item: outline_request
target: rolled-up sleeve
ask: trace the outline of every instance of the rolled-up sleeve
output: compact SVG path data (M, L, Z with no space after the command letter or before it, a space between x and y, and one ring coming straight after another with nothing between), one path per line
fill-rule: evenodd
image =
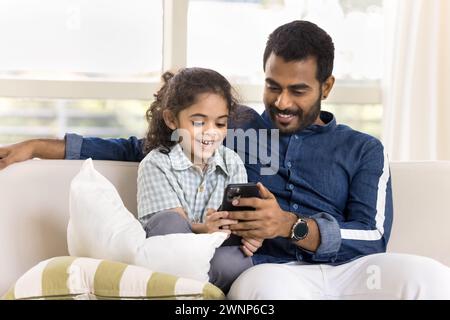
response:
M325 213L319 213L309 217L317 223L320 234L321 240L320 244L318 248L315 252L311 252L303 250L302 255L305 251L310 255L309 260L316 262L327 262L335 260L336 255L340 248L341 244L341 236L340 227L336 219L329 214Z
M91 137L93 138L85 138L81 135L70 133L65 134L65 145L66 149L65 154L65 159L75 160L91 158L94 160L111 160L122 161L139 162L144 158L143 149L143 140L132 136L127 139L106 139Z
M69 133L68 132L65 136L65 159L72 160L76 160L80 159L82 142L83 142L83 137L77 134Z

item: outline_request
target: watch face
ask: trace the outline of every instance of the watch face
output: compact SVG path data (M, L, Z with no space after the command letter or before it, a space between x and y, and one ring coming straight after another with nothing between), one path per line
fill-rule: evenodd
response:
M294 230L294 234L296 238L301 239L302 239L307 236L308 231L308 227L306 221L301 221L301 222L297 224Z

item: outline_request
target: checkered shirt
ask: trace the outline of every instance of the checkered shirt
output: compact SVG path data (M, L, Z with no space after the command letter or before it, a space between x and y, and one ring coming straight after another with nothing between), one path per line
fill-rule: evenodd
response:
M225 186L231 183L247 183L247 174L243 163L238 154L224 146L220 146L209 160L206 172L203 172L190 161L183 151L181 146L177 143L171 150L169 154L163 154L157 149L151 151L139 165L138 174L138 215L141 221L148 219L151 214L168 209L182 207L192 222L203 222L207 208L218 209L222 201Z

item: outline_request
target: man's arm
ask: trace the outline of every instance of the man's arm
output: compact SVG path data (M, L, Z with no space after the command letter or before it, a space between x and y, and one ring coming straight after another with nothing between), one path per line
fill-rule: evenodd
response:
M346 261L359 256L383 252L385 253L390 236L393 219L393 210L392 191L389 162L383 146L378 140L373 140L364 147L366 149L363 153L358 170L352 178L350 183L348 197L343 220L339 221L340 235L342 241L341 246L335 257L336 261Z
M127 139L120 138L118 139L105 139L93 137L85 138L76 134L66 134L65 139L65 143L66 147L65 152L65 158L74 160L91 158L94 160L107 160L122 161L139 162L144 158L143 149L143 140L133 136Z
M323 211L307 219L310 233L305 239L297 242L306 261L319 262L344 262L360 256L376 253L385 252L392 225L392 217L393 213L391 184L388 160L381 143L373 141L367 145L360 162L361 164L351 180L346 208L342 218L337 220ZM230 219L246 220L230 228L237 234L243 236L259 236L265 239L271 239L277 237L289 238L291 229L297 219L296 215L282 210L273 195L267 191L263 199L252 198L239 200L239 206L250 206L255 207L257 211L241 212L231 212Z
M47 159L64 159L65 153L65 144L64 140L42 139L34 139L25 141L5 147L0 147L0 170L14 163L23 161L37 157Z
M36 139L30 140L4 147L0 147L0 170L14 163L23 161L34 158L51 159L84 159L91 158L95 160L106 160L129 161L138 162L142 160L144 156L142 148L142 140L135 137L131 137L127 139L112 139L90 138L83 138L82 136L74 134L67 134L65 139Z

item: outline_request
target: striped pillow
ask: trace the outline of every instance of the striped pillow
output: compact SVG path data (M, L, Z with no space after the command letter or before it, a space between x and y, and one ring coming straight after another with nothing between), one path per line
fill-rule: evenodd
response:
M152 271L142 267L104 260L88 258L66 257L56 257L41 262L25 273L5 295L2 299L138 299L224 299L225 297L221 290L208 282L203 282Z

